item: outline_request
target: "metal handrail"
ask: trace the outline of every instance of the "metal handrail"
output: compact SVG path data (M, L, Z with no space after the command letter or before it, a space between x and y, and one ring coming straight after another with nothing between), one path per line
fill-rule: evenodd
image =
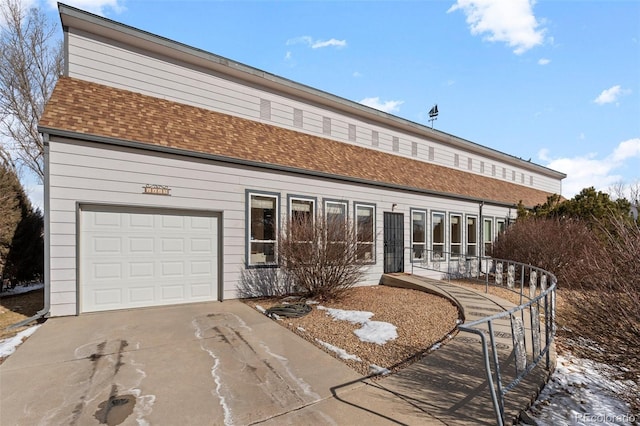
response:
M441 273L449 279L460 278L484 282L486 293L490 284L518 293L520 297L519 305L509 310L457 326L460 331L479 335L483 354L486 374L498 426L503 426L505 413L504 401L506 393L513 389L545 358L546 369L550 370L551 362L550 354L552 342L556 332L555 313L557 279L551 272L524 263L495 258L421 249L419 259L415 259L413 250L409 247L412 272L417 268ZM508 319L510 323L514 357L508 357L506 362L500 363L498 356L494 322ZM515 363L515 377L506 384L503 380L503 373L509 365L509 359ZM529 334L525 325L525 310L529 312ZM544 335L544 347L540 345L542 331ZM516 287L516 279L520 283ZM528 295L524 292L528 287Z

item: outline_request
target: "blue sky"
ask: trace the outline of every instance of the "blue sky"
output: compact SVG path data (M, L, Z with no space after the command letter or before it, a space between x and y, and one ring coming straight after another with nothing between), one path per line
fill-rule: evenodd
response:
M563 184L563 196L570 197L588 185L604 190L617 182L632 184L640 181L640 1L473 0L400 1L270 1L67 0L69 4L130 25L199 48L425 125L429 109L437 102L440 114L434 128L561 171L568 175ZM54 1L40 0L40 5L58 22Z

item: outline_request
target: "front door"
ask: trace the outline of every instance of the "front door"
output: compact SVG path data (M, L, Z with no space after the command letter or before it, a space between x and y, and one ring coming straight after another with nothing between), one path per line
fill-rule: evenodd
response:
M384 273L389 273L404 272L404 219L402 213L398 213L384 212Z

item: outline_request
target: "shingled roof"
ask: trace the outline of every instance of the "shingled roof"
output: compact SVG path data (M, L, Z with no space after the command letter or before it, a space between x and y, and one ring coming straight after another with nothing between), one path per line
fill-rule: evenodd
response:
M40 129L43 133L85 135L100 138L134 142L183 150L250 162L303 170L375 183L465 197L503 204L516 204L521 200L528 206L544 203L550 193L504 181L336 141L154 97L67 77L61 77L47 105L39 123Z

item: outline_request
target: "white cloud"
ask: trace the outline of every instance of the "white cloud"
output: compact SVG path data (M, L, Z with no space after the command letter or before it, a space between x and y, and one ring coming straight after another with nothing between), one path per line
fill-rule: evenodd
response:
M116 13L121 13L126 10L124 4L124 0L64 0L63 3L93 13L100 15L105 15L107 8ZM46 0L50 7L57 9L58 0Z
M353 77L358 78L362 77L362 73L361 73L358 71L354 71L352 75Z
M285 60L288 61L292 59L292 53L291 51L287 51L285 55Z
M371 97L363 99L359 102L366 106L377 109L381 111L389 113L394 112L399 112L400 106L404 101L395 100L387 101L381 101L379 97Z
M456 4L452 5L447 12L450 13L460 9L465 13L467 22L473 35L485 34L484 40L494 42L504 42L514 49L514 53L521 54L530 49L543 43L546 30L541 27L532 10L535 0L457 0Z
M623 88L619 85L615 85L608 89L603 90L597 98L592 101L598 104L601 105L617 102L621 96L629 94L632 91Z
M634 138L622 142L609 154L601 160L596 152L570 158L550 158L548 149L539 150L538 156L549 168L563 172L567 174L567 178L563 180L563 188L562 195L569 199L583 189L592 186L599 190L605 191L612 185L625 179L621 173L626 169L637 170L640 166L640 138Z
M322 48L327 47L331 47L342 48L347 46L346 40L340 40L333 38L326 40L316 40L309 36L302 36L287 40L286 45L304 44L314 49Z
M538 64L541 65L548 65L551 61L551 60L546 58L542 58L538 60Z

